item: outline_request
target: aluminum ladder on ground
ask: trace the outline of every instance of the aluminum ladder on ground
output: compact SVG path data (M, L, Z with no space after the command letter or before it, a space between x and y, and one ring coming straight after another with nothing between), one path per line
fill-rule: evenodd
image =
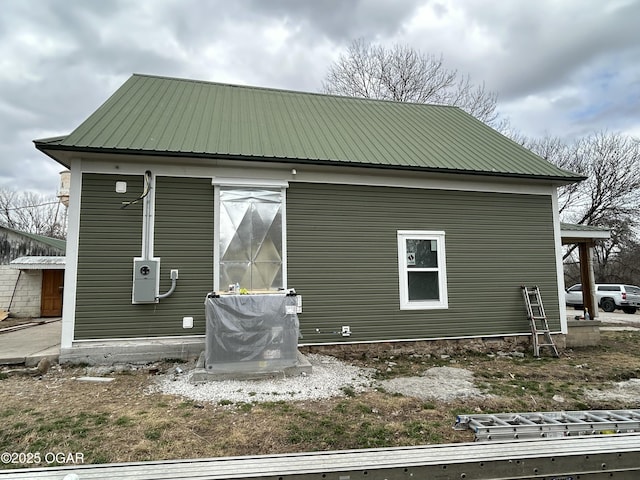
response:
M550 438L384 448L340 451L328 451L244 457L226 457L180 460L167 460L111 464L77 465L40 465L36 468L0 470L2 480L57 480L74 477L84 480L167 480L171 479L216 480L384 480L441 479L492 480L500 479L579 480L637 480L640 476L640 433L629 434L578 436L567 438Z
M531 330L533 348L535 357L540 357L540 347L549 347L553 352L556 357L560 356L551 336L538 285L531 287L521 286ZM541 335L543 340L541 343Z
M575 436L640 432L640 410L594 410L594 411L538 412L507 414L494 414L462 415L458 416L454 428L458 430L470 429L475 431L475 441L548 438L557 438Z

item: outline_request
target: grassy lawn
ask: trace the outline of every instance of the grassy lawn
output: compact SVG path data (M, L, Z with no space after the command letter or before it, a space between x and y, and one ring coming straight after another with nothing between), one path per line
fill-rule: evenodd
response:
M317 401L209 404L147 391L154 378L144 369L131 373L114 374L115 381L108 383L78 382L75 378L85 374L82 367L55 368L42 378L0 376L0 452L45 452L82 453L85 463L100 463L280 453L431 444L474 441L472 431L454 431L452 427L458 414L473 413L638 408L638 401L589 402L584 395L585 389L610 387L614 382L640 377L640 332L603 332L601 346L568 351L560 358L534 359L528 352L525 358L495 357L479 354L442 359L425 355L363 357L350 363L377 369L379 379L418 375L434 365L464 368L474 372L476 385L493 397L451 402L426 401L387 392L381 389L358 393L345 388L344 396ZM42 463L37 465L23 464L0 464L0 468L47 466ZM387 368L392 359L393 368Z

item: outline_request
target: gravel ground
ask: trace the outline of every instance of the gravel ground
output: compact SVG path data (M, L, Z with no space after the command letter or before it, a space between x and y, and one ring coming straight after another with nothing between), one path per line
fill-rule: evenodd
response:
M190 382L191 373L187 370L183 373L170 373L158 376L150 391L183 396L199 402L224 403L315 400L345 395L345 389L360 392L380 387L387 391L426 400L450 401L458 399L486 397L474 384L473 373L465 369L448 367L437 367L429 369L419 376L395 378L376 382L373 378L375 370L356 367L340 361L333 357L313 354L306 355L313 368L312 375L275 379L243 381L219 381L196 384ZM632 379L625 382L620 382L607 389L599 390L594 389L585 391L585 396L595 401L618 400L628 402L633 402L640 398L640 379ZM640 314L633 315L601 312L599 320L609 323L627 324L625 328L640 329Z
M640 312L633 314L626 314L618 310L609 313L605 312L600 309L598 315L597 321L598 320L606 324L616 324L627 327L634 330L640 328ZM581 315L582 311L575 310L571 307L567 307L567 317L570 321L577 315ZM610 329L610 327L605 326L600 329Z
M314 369L310 375L276 379L242 381L228 380L194 384L190 382L191 373L161 375L151 390L164 393L183 396L201 402L219 403L224 402L236 403L241 402L262 402L288 400L315 400L344 395L344 389L351 389L356 393L373 387L373 370L360 368L346 364L332 357L313 354L306 356Z
M482 396L481 392L473 385L473 373L462 368L440 367L431 368L420 377L405 377L377 382L373 381L374 370L355 367L328 356L312 354L306 356L314 369L310 375L286 378L242 381L230 380L194 384L190 382L191 372L160 375L149 391L182 396L199 402L224 403L313 400L345 395L345 389L362 392L379 386L388 391L418 398L448 401L458 398L465 398Z

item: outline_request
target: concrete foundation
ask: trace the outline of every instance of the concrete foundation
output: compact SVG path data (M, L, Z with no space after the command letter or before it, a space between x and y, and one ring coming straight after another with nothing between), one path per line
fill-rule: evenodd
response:
M303 346L299 349L304 353L316 353L335 356L345 359L364 359L387 355L397 355L426 354L438 356L445 355L488 354L502 352L511 352L532 353L531 340L531 335L481 338L430 340L395 342L386 342L351 344L317 345ZM565 335L559 334L552 334L553 340L558 350L562 351L565 347ZM544 354L549 353L545 349Z
M95 341L79 342L69 349L61 348L59 362L63 364L112 365L123 363L145 364L161 360L178 360L186 362L196 360L204 348L204 338L196 338L176 339L172 338L157 340L134 340Z
M594 320L568 320L568 333L566 337L566 346L570 348L593 346L600 344L600 328L601 322Z
M64 364L111 365L124 363L145 364L161 360L196 361L205 349L205 337L189 337L184 338L142 339L133 340L89 341L75 342L72 348L61 348L59 362ZM396 355L416 353L438 355L456 355L468 353L531 352L530 336L522 336L420 341L300 346L299 350L303 353L318 353L336 356L343 359L372 357L388 354ZM577 323L578 330L573 331L575 343L570 345L568 336L559 334L553 335L554 341L560 351L567 347L594 345L599 342L599 328L588 325L601 322L587 321L569 322L571 335L571 324Z
M309 361L299 352L297 352L296 365L283 368L279 370L268 370L225 372L218 372L212 373L205 368L205 355L203 351L199 357L191 378L191 382L198 383L212 381L237 380L258 380L272 378L292 377L302 375L310 375L312 372L312 367Z

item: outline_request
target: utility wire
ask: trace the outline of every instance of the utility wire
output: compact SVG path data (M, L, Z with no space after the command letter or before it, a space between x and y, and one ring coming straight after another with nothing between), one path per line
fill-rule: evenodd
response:
M49 202L33 205L22 206L18 207L2 208L3 211L8 211L24 209L31 208L35 208L43 206L57 204L61 202L57 201L52 201L54 202Z
M146 197L150 193L151 187L150 189L151 179L151 172L146 170L144 177L144 188L143 192L139 197L132 201L123 201L120 208L124 209L131 205L135 204Z

